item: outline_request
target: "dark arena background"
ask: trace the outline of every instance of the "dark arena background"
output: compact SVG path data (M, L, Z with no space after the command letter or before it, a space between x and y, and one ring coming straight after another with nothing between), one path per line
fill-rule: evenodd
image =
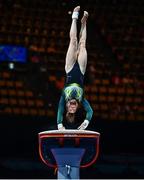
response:
M88 61L85 79L85 96L89 101L94 111L93 118L88 128L101 133L100 142L100 153L97 162L87 169L81 169L80 173L81 179L114 178L144 178L144 75L144 0L80 0L82 1L71 0L0 0L0 178L44 178L48 179L57 178L53 169L49 168L41 162L38 151L38 134L39 132L57 128L56 121L58 103L65 79L64 63L69 41L69 31L71 23L71 14L74 6L81 5L80 19L85 9L89 12L89 16L87 26L87 41ZM77 121L84 121L84 114L82 110L77 116Z

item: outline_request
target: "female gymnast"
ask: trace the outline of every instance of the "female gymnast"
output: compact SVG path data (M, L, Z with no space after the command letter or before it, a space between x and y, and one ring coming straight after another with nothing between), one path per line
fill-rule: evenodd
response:
M63 124L63 116L65 109L66 111L66 118L69 122L73 122L74 120L75 114L80 104L83 106L86 112L86 117L82 124L78 127L77 128L77 129L82 130L86 129L92 117L93 113L93 111L89 103L84 97L84 93L83 86L84 76L86 69L87 61L86 40L86 25L88 16L88 12L86 11L85 10L81 21L81 28L79 36L79 42L78 44L77 37L77 22L79 14L80 8L80 6L78 6L74 8L72 15L72 22L70 30L70 41L68 50L66 56L65 70L66 72L66 82L64 88L63 88L58 107L57 118L57 125L59 130L64 130L65 128Z

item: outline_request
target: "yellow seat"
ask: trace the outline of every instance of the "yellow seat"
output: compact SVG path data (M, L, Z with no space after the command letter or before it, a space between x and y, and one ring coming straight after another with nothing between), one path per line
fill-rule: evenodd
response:
M125 88L124 87L120 87L117 89L117 93L120 94L125 94L126 92Z
M22 88L23 86L23 82L19 81L15 81L15 84L16 88Z
M0 89L0 94L1 96L5 96L9 94L8 93L7 89Z
M15 86L14 85L13 81L6 81L6 86L11 88L11 87Z
M94 84L99 85L101 84L101 80L99 79L95 79Z
M109 85L110 83L109 79L102 79L102 84L105 85Z
M35 105L35 102L34 101L29 99L28 101L27 99L27 105L30 106L30 107Z
M25 95L25 92L22 90L17 90L17 96L22 97L26 96Z
M21 109L16 107L13 108L13 113L16 114L21 114Z
M22 106L26 106L26 100L24 99L18 99L19 105Z
M89 100L93 102L93 101L97 101L98 99L98 97L96 95L92 94L88 97L90 97Z
M3 78L7 79L10 78L10 73L5 71L5 72L2 73Z
M102 102L108 101L107 100L107 96L103 95L100 95L99 97L99 101Z
M43 101L38 99L36 101L36 106L39 107L43 107L44 105Z
M117 91L116 87L109 87L108 89L108 93L111 94L116 94L117 92Z
M17 99L13 98L10 98L9 100L9 104L12 105L17 105Z
M56 76L52 75L49 76L49 81L56 81Z
M119 103L124 101L124 97L122 96L117 96L116 99L117 103L118 101Z
M115 96L111 95L110 94L107 98L108 102L115 102Z
M0 80L0 87L2 87L6 85L5 81L4 80Z
M25 96L29 97L33 97L33 92L31 91L25 91Z
M133 95L135 91L134 90L133 88L127 88L126 92L127 90L127 94Z
M10 89L8 90L9 96L16 96L16 94L17 94L15 89Z
M4 112L10 114L12 113L12 108L10 107L8 107L4 109Z
M106 104L100 104L100 110L103 111L107 111L108 109L108 105Z
M107 88L104 86L100 87L99 88L99 92L102 93L107 93Z
M45 110L41 109L40 110L39 108L38 113L40 116L45 116L46 114Z
M36 109L33 108L29 110L29 113L32 115L37 115L38 113Z
M25 107L26 108L22 108L21 111L21 113L24 115L28 115L29 113L29 109Z
M9 99L7 98L2 97L1 99L0 97L0 104L8 104L9 103Z

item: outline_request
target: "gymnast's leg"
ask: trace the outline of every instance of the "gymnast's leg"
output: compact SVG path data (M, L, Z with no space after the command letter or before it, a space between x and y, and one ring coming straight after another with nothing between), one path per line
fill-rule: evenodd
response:
M85 74L87 63L87 57L86 42L87 32L86 25L88 16L88 12L84 11L84 14L81 20L81 28L79 37L80 39L79 38L78 51L78 61L80 68L80 69L83 75L84 74Z
M70 41L68 49L66 56L65 70L67 74L73 67L73 66L75 63L77 59L77 45L78 47L77 43L78 45L77 38L77 21L80 8L80 6L78 6L75 8L74 9L72 16L72 22L70 30Z

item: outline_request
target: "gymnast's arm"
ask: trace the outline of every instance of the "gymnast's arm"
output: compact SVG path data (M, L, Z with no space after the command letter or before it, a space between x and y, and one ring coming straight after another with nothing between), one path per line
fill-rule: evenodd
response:
M65 104L65 99L63 93L60 98L58 107L57 118L57 125L59 130L61 130L65 129L62 123L63 119L63 116Z
M86 118L85 119L89 121L89 123L92 118L93 112L93 111L88 101L84 98L82 101L82 104L86 112Z
M86 129L89 124L89 123L91 120L93 115L93 111L88 101L84 98L81 103L82 103L83 106L86 112L86 117L84 121L78 128L78 129L82 130Z

